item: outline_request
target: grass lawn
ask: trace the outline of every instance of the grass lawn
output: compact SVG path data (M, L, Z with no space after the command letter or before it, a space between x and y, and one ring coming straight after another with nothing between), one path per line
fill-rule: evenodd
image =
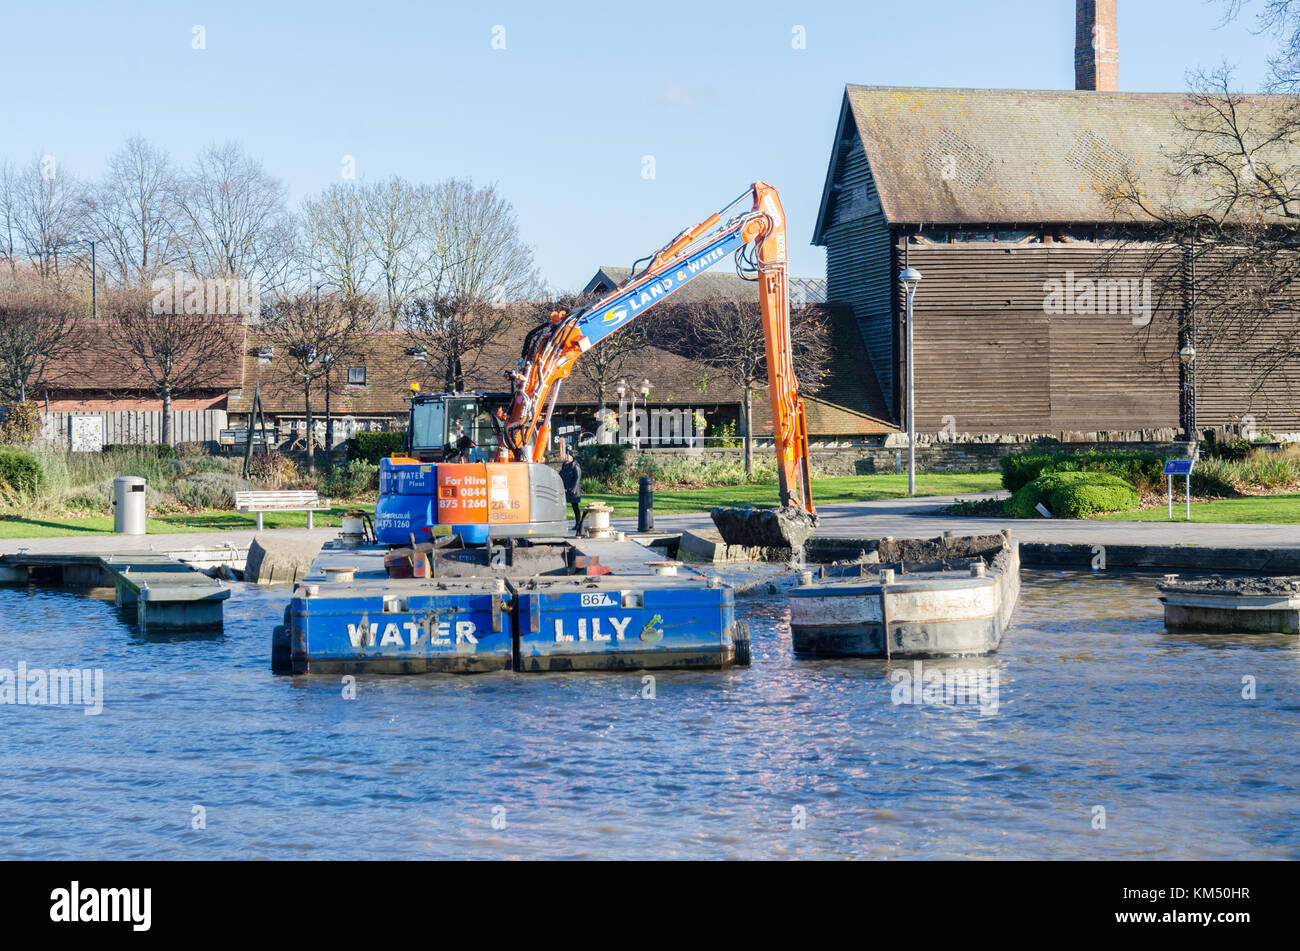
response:
M0 518L0 538L21 538L113 534L113 516L94 516L67 518L21 518L6 516ZM171 534L193 532L239 530L255 530L256 515L226 511L211 511L149 517L145 527L149 534ZM268 512L263 514L266 529L293 528L306 528L307 512ZM348 507L336 506L329 510L315 513L314 524L319 527L340 526L340 514Z
M775 483L698 489L656 489L654 497L655 512L660 515L705 512L716 506L775 507L778 503ZM905 497L907 493L907 474L873 475L813 478L812 486L813 501L818 505ZM916 475L917 495L947 495L994 491L1001 488L1000 472L984 473L920 473ZM604 493L590 493L583 496L585 502L602 501L612 506L614 517L637 515L637 494L619 495Z
M704 512L715 506L743 506L774 507L777 503L775 484L766 484L686 490L660 490L655 493L655 511L660 514ZM818 505L905 497L907 476L888 474L821 478L813 479L813 499ZM0 539L112 534L113 520L111 516L56 518L0 516ZM152 516L147 521L147 533L158 534L255 529L255 515L224 511ZM999 473L917 474L918 495L945 495L991 491L1001 488ZM590 494L583 497L587 501L603 501L613 506L615 516L634 516L637 512L637 495ZM298 512L264 513L264 524L267 529L306 527L306 513ZM326 513L316 512L315 525L322 527L341 525L339 515L351 506L338 505ZM374 505L362 505L370 512Z
M1192 522L1256 524L1300 524L1300 493L1268 496L1257 496L1198 502L1192 501ZM1101 515L1096 518L1120 521L1168 521L1167 504L1154 508ZM1186 505L1176 497L1174 507L1175 521L1185 520Z

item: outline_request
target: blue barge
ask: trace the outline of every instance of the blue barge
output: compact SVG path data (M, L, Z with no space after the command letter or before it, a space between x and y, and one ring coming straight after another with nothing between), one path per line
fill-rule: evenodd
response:
M749 663L748 627L735 619L734 589L713 577L692 572L677 576L655 551L631 541L575 539L543 550L540 557L499 558L486 548L480 564L462 557L436 561L430 577L391 577L385 566L386 548L323 549L312 570L297 586L273 639L272 666L278 672L299 674L532 672L584 670L716 669Z

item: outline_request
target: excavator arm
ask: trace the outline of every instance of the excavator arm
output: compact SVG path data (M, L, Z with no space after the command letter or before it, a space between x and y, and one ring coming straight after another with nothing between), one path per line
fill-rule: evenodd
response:
M622 285L593 304L570 313L552 312L549 323L534 329L526 339L520 360L507 375L511 382L512 403L502 422L498 457L502 460L542 462L549 442L551 416L561 384L584 353L606 337L622 329L731 254L752 273L756 273L765 338L768 376L778 468L779 493L782 505L813 515L806 418L793 367L787 270L786 222L777 189L758 181L735 201L682 233L650 256L644 270L637 271Z

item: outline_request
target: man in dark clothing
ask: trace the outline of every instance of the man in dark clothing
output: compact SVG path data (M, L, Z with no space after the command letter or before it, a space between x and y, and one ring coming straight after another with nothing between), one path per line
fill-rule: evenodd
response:
M581 506L581 485L582 477L581 468L574 458L571 451L566 444L562 450L562 465L559 472L565 492L566 501L572 506L575 520L575 534L581 534L583 516Z

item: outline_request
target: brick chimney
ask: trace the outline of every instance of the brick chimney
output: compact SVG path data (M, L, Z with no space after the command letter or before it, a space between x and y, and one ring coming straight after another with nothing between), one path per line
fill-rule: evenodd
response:
M1118 91L1117 0L1076 0L1076 47L1075 56L1076 90Z

